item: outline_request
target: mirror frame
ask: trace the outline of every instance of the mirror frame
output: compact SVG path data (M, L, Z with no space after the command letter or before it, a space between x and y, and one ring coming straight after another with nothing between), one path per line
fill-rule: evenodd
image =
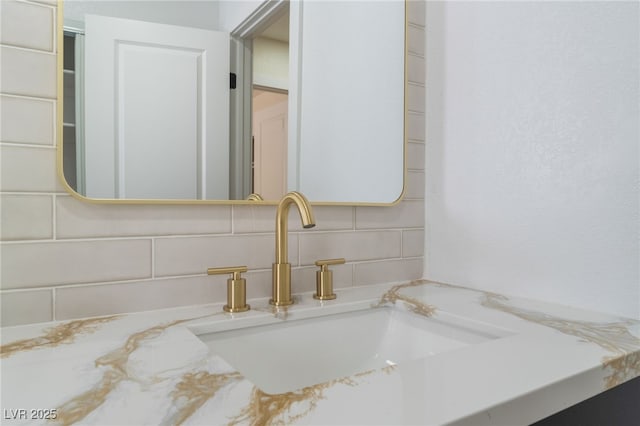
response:
M63 127L64 77L63 73L64 63L64 0L57 0L57 26L56 31L57 57L56 70L57 74L56 105L56 172L61 183L65 190L75 198L81 201L97 204L134 205L277 205L280 200L206 200L184 199L115 199L93 198L87 197L75 191L68 183L64 175L63 162ZM348 202L310 201L311 205L330 206L393 206L399 204L403 199L406 193L407 175L407 160L408 142L407 131L408 105L407 101L408 95L408 45L407 41L408 23L407 0L404 0L405 7L404 16L404 91L403 96L404 100L403 147L403 176L402 189L397 199L388 203L360 202ZM283 0L267 0L267 6L279 3Z

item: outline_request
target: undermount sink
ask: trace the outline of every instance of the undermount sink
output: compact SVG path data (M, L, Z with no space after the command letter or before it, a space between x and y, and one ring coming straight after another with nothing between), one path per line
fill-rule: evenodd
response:
M508 335L507 331L459 317L440 313L433 317L426 317L392 307L379 307L357 311L296 320L290 319L274 324L203 334L198 336L210 349L211 353L221 357L261 390L269 394L282 393L367 371L423 358Z

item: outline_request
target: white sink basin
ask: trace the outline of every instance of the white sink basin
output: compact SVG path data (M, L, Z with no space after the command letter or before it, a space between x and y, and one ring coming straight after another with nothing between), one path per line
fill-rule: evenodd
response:
M383 307L299 320L287 320L280 323L198 335L200 339L208 345L212 353L220 356L261 390L270 394L286 392L366 371L422 358L509 335L508 331L442 313L430 318L388 307Z

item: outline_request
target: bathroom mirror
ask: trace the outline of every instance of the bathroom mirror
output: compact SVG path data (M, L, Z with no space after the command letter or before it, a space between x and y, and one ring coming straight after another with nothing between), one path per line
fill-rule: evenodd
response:
M289 190L299 190L316 204L389 205L399 201L404 191L406 139L405 2L396 0L371 2L306 0L294 1L143 0L137 1L92 0L64 0L58 22L60 39L65 41L59 60L60 113L58 168L69 190L77 197L95 202L156 203L244 203L253 192L266 202L275 202Z

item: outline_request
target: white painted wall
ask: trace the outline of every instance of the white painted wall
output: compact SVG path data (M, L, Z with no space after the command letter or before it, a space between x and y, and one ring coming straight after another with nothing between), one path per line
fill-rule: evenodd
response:
M287 43L263 37L259 37L253 40L253 84L261 86L275 88L284 90L288 90L289 82L289 47Z
M219 21L218 23L221 30L232 31L258 8L265 0L225 0L219 2L218 8L219 10Z
M639 167L640 114L639 107L639 2L501 2L453 3L427 2L427 108L425 276L432 279L640 318L639 226L640 222Z

